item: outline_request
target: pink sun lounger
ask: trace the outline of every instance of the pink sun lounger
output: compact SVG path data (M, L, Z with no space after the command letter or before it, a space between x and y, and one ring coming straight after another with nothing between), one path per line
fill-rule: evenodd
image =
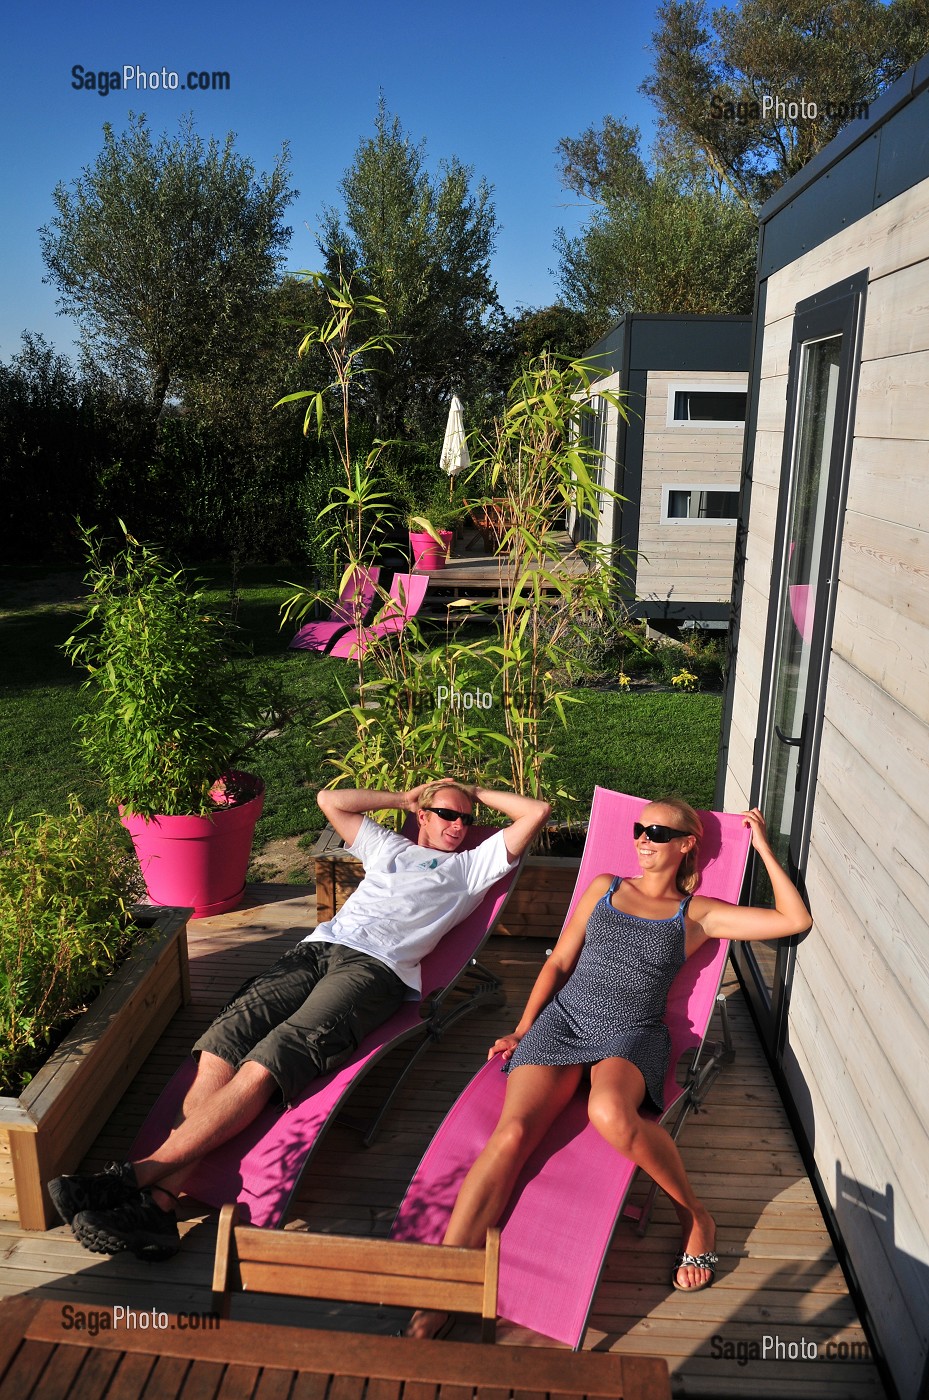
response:
M185 1193L217 1208L235 1200L240 1204L240 1219L257 1226L281 1226L305 1165L357 1080L387 1052L406 1039L419 1035L421 1042L397 1079L363 1137L366 1144L372 1140L394 1096L421 1053L441 1037L456 1020L479 1005L500 1001L500 981L479 964L476 957L500 915L518 876L519 862L486 892L478 907L444 936L437 946L422 962L422 1000L408 1002L360 1043L352 1057L338 1069L314 1081L303 1097L288 1108L269 1107L247 1129L203 1159L185 1185ZM196 1067L192 1056L180 1067L158 1099L129 1151L130 1161L147 1155L162 1143L175 1122ZM497 827L470 827L465 844L470 847L491 836ZM449 995L463 979L454 997Z
M389 598L368 627L352 627L342 633L329 649L329 655L352 659L360 654L364 655L373 643L401 632L410 620L419 610L425 598L429 582L428 575L415 574L395 574L391 583Z
M309 621L297 631L289 644L289 648L325 652L333 641L350 628L366 620L377 598L377 588L380 571L379 566L360 568L351 576L343 589L338 602L332 607L329 619Z
M586 1088L582 1087L525 1167L502 1222L498 1313L501 1317L577 1348L581 1343L603 1264L636 1171L635 1164L612 1149L587 1121ZM462 1180L497 1123L507 1082L497 1057L480 1070L451 1109L426 1152L403 1201L392 1231L395 1239L440 1242ZM665 1116L678 1109L672 1133L676 1138L689 1111L699 1104L723 1063L732 1058L724 999L719 997L724 1029L723 1046L703 1046L717 998L729 942L711 940L686 962L670 989L665 1019L673 1042L665 1086ZM602 873L637 874L632 828L645 801L598 787L595 791L588 835L568 915L593 878ZM704 828L700 892L738 902L751 839L739 816L701 812ZM678 1085L674 1069L685 1054L692 1056L686 1084ZM651 1205L651 1195L641 1213L640 1229L644 1231Z

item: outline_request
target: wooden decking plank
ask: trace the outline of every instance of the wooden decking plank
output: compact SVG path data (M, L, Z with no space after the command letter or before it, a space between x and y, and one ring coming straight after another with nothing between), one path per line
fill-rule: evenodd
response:
M25 1340L16 1354L16 1377L8 1373L0 1385L0 1400L23 1400L24 1395L29 1394L38 1386L52 1355L54 1347L52 1343Z
M293 1372L283 1370L266 1368L260 1373L254 1392L254 1400L290 1400L291 1391L294 1378ZM334 1400L330 1387L329 1395Z

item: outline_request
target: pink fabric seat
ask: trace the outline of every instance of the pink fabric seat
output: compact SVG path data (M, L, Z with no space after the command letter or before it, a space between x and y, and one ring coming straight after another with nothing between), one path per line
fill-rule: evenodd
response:
M333 641L348 628L365 621L375 603L380 567L374 566L356 570L345 586L337 603L332 607L329 619L312 621L304 625L298 630L289 644L290 649L325 651Z
M587 1123L586 1090L582 1087L524 1169L502 1221L498 1315L578 1348L610 1243L637 1168L617 1152ZM497 1123L507 1081L497 1058L480 1069L450 1111L427 1150L402 1203L392 1232L395 1239L441 1242L461 1181ZM682 1055L701 1051L715 1004L729 947L728 942L710 941L688 960L671 986L666 1013L672 1047L665 1087L665 1118L678 1106L677 1133L686 1114L705 1093L727 1051L700 1067L683 1087L676 1082L675 1069ZM631 830L645 801L598 787L595 791L588 835L569 912L592 880L605 872L629 875L639 872ZM702 844L700 893L738 902L751 839L739 816L701 812L705 834Z
M421 607L427 591L429 580L427 576L419 574L395 574L390 587L390 596L369 626L351 628L338 637L329 650L330 655L346 658L353 658L360 654L364 655L373 643L401 632Z
M422 1042L406 1065L365 1137L370 1141L393 1096L420 1053L441 1036L448 1025L472 1008L500 997L500 982L476 963L476 957L502 911L519 872L516 865L487 891L479 905L446 935L422 963L422 1001L407 1001L391 1018L362 1041L350 1059L337 1070L314 1081L303 1097L286 1110L270 1106L243 1132L205 1157L184 1187L188 1195L216 1207L238 1200L242 1218L254 1225L272 1227L282 1224L304 1167L355 1081L389 1049L418 1033ZM196 1069L194 1058L188 1058L165 1087L130 1149L130 1161L147 1155L163 1142L175 1121ZM445 996L466 973L472 986L468 995L446 1004ZM491 836L497 827L471 827L464 844L470 847Z

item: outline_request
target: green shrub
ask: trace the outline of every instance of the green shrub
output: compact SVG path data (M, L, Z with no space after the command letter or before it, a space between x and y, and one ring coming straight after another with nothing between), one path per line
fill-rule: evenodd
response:
M40 814L24 822L8 825L0 847L0 1092L15 1092L30 1078L58 1030L64 1030L87 1005L140 934L128 918L129 906L138 891L137 867L113 818L102 814L86 814L72 797L68 816Z
M90 709L78 720L84 751L114 800L140 816L205 814L212 810L211 788L264 733L276 727L277 698L272 691L252 689L243 670L234 666L227 651L228 624L207 609L202 587L191 588L184 573L127 533L125 548L107 561L94 531L83 531L89 565L86 579L91 595L86 617L63 646L68 658L89 673L82 689L90 695Z

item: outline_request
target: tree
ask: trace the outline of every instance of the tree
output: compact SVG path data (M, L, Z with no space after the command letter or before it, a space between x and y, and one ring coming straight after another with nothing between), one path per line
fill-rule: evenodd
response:
M721 196L705 180L678 163L667 162L650 172L639 149L639 130L607 117L601 129L590 128L579 138L560 141L561 173L564 185L593 204L593 213L587 228L574 239L560 230L555 244L560 255L559 282L566 302L583 310L597 334L624 312L749 314L752 307L757 224L733 198Z
M561 289L570 303L581 306L604 330L610 319L625 311L746 313L751 310L757 213L763 201L929 49L929 0L744 0L708 14L704 0L669 0L657 10L653 72L642 86L660 112L659 135L649 163L640 153L638 131L613 118L559 145L564 185L594 202L590 224L577 239L558 234Z
M49 281L59 288L59 310L78 319L83 346L123 383L142 384L158 412L169 396L182 396L187 382L207 376L226 355L226 346L246 339L261 317L267 294L276 281L290 231L281 220L296 192L288 188L286 148L269 174L256 175L253 164L235 152L232 132L221 145L213 138L204 145L189 117L181 120L178 137L154 140L144 117L130 114L128 129L119 135L105 122L103 150L69 187L61 183L53 194L57 215L39 233Z
M363 139L339 186L344 202L344 220L334 208L326 209L320 243L330 277L337 279L341 272L353 277L356 288L380 299L386 307L389 333L397 338L393 353L373 356L370 363L377 372L365 383L366 407L379 437L432 436L443 421L451 391L470 393L472 376L483 376L492 319L500 310L489 267L498 229L489 186L482 179L472 188L473 171L454 158L441 162L434 178L425 167L425 142L414 143L381 99L372 138Z
M39 335L23 334L21 351L6 365L0 365L0 518L9 557L34 560L67 555L75 550L74 516L95 520L108 509L115 479L123 474L134 483L142 482L155 450L155 423L148 405L138 397L113 395L112 384L86 363L78 370Z
M929 49L929 0L742 0L737 7L716 9L708 16L704 0L670 0L657 10L658 27L653 37L654 70L641 89L654 100L661 116L662 151L709 169L713 178L752 212L827 143Z
M540 308L521 308L511 322L510 334L513 351L513 363L510 375L510 381L516 376L522 362L538 359L546 352L573 360L579 360L596 336L588 317L575 308L559 302Z

